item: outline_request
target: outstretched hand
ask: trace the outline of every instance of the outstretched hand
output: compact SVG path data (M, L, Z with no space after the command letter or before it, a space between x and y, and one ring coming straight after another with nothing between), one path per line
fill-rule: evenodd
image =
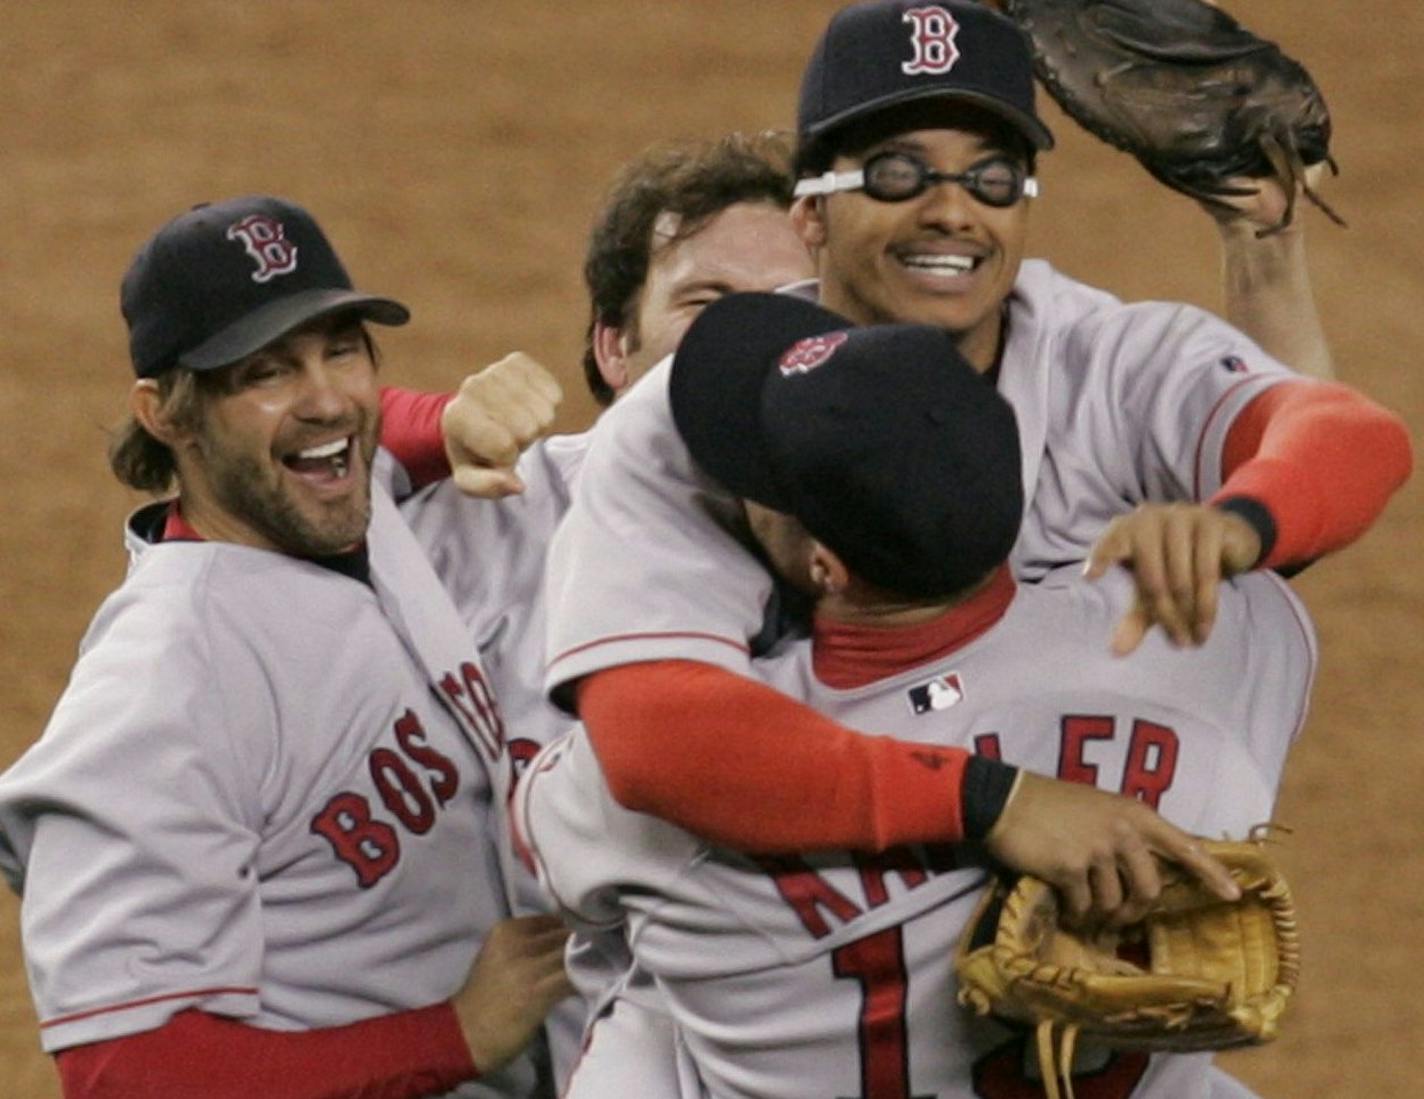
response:
M1100 791L1094 787L1053 779L1023 770L1008 804L985 840L989 853L1003 865L1046 881L1059 891L1070 919L1122 926L1141 919L1162 891L1158 859L1181 865L1225 901L1238 900L1241 891L1225 867L1203 849L1195 838L1175 827L1141 801Z
M521 452L550 428L563 395L561 386L546 368L526 354L517 351L465 379L458 392L442 412L441 428L454 482L469 496L496 498L521 493L525 488L514 468Z
M1113 564L1130 568L1136 585L1133 606L1116 627L1111 644L1113 653L1125 655L1135 650L1153 624L1160 625L1175 646L1200 645L1207 640L1216 619L1218 588L1221 580L1254 567L1261 554L1261 542L1256 530L1240 516L1206 504L1143 504L1127 515L1115 518L1092 548L1083 571L1090 580L1102 577Z

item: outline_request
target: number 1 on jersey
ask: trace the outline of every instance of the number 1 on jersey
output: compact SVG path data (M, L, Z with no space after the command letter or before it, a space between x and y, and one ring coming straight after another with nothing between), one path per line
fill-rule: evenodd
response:
M861 985L862 1003L858 1027L861 1073L861 1092L857 1099L933 1099L929 1097L912 1096L909 1081L909 1047L905 1016L908 990L908 976L905 965L902 927L894 926L839 947L830 954L835 977L856 980Z

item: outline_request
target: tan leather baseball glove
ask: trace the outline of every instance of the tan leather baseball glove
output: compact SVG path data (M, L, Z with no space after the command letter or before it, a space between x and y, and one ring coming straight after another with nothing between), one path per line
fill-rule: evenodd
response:
M1041 1073L1050 1099L1070 1096L1074 1046L1079 1036L1107 1048L1159 1051L1215 1050L1272 1040L1299 975L1299 948L1292 892L1259 835L1248 842L1203 841L1203 846L1225 864L1243 891L1238 902L1223 902L1186 873L1164 865L1164 888L1153 909L1138 923L1116 929L1073 930L1060 924L1058 898L1051 885L1026 876L991 887L962 938L956 959L961 1003L977 1012L1037 1028Z

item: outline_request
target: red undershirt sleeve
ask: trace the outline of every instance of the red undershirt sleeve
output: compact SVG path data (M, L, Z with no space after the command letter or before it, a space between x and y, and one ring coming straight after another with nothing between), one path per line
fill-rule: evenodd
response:
M441 425L441 415L453 394L425 393L393 387L381 387L382 430L380 442L403 466L415 490L449 476L451 471L445 450Z
M1264 505L1275 525L1275 541L1259 565L1267 568L1306 563L1352 542L1367 530L1383 510L1391 495L1409 478L1413 460L1409 435L1402 419L1345 385L1289 381L1271 388L1251 401L1234 419L1223 448L1224 484L1209 502L1245 498Z
M62 1050L55 1056L65 1099L172 1099L176 1096L201 1096L207 1099L403 1099L442 1094L479 1076L451 1005L444 1004L374 1018L345 1026L298 1032L269 1031L195 1010L181 1012L159 1029Z
M713 666L689 661L664 661L611 668L586 677L578 687L578 708L614 798L624 807L658 816L710 841L760 855L844 847L873 852L904 843L951 843L964 839L960 798L969 754L963 749L937 747L854 733L768 687Z

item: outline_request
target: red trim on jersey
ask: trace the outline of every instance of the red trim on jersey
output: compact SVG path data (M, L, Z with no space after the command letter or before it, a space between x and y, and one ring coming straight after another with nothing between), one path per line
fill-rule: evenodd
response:
M1391 496L1408 478L1414 461L1407 427L1396 415L1355 391L1337 384L1300 381L1276 385L1251 400L1234 419L1222 449L1223 485L1211 501L1235 496L1252 498L1268 509L1278 529L1275 545L1261 567L1306 563L1350 543L1362 535L1379 516Z
M447 1092L478 1075L452 1006L445 1004L378 1017L339 1027L293 1032L268 1030L194 1010L181 1012L158 1029L65 1049L55 1056L65 1099L171 1099L175 1096L200 1096L213 1099L407 1099Z
M944 657L973 641L1003 617L1014 597L1017 586L1007 566L1000 566L982 589L963 602L928 622L900 627L861 625L817 617L814 623L813 669L818 680L835 689L852 689L917 668Z
M1297 717L1290 740L1292 744L1302 733L1309 714L1309 705L1318 668L1317 644L1312 640L1314 636L1313 628L1302 615L1300 605L1287 582L1276 574L1269 573L1279 590L1280 597L1287 607L1301 635L1302 644L1312 655L1310 676L1305 683L1300 694Z
M1202 495L1202 487L1203 463L1206 441L1210 434L1215 420L1229 401L1241 387L1254 381L1254 377L1247 377L1233 385L1222 394L1213 406L1203 423L1194 457L1194 472L1192 494L1193 500L1200 500ZM1228 440L1231 435L1228 429Z
M649 639L679 639L712 641L732 648L743 653L750 652L748 642L710 633L689 631L656 631L613 635L601 638L575 646L555 656L549 663L550 668L575 655L602 645Z
M241 995L256 996L258 990L254 987L215 987L164 994L69 1014L44 1021L39 1024L40 1029L72 1022L105 1014L176 999L204 997L219 995Z
M766 686L710 665L689 661L662 661L609 668L585 677L578 685L578 708L613 796L626 808L659 816L711 841L758 854L845 848L876 851L907 843L956 842L962 839L961 794L968 752L853 732Z
M416 489L451 476L451 471L444 445L441 417L445 408L453 398L453 393L426 393L394 387L382 387L380 394L382 418L380 442L402 465Z

